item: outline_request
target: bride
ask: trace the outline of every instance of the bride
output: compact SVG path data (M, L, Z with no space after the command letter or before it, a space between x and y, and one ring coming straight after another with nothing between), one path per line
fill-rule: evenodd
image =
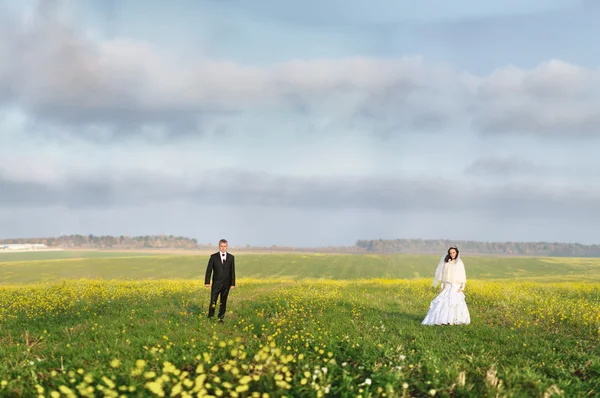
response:
M433 285L435 288L440 281L441 293L431 302L429 311L421 324L428 325L447 325L470 324L470 317L463 291L466 284L466 274L464 265L460 257L458 248L452 245L448 250L447 255L442 257L436 270Z

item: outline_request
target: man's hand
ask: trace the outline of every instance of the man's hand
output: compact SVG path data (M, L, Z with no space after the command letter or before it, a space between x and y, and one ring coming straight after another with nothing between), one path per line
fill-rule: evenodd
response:
M210 284L205 284L205 287L209 288L210 286Z
M234 289L236 287L234 286L230 286L230 289Z

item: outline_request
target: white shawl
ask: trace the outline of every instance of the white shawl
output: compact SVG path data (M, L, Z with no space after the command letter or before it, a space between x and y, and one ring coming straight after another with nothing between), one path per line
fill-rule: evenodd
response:
M466 284L466 274L464 264L461 259L459 254L456 259L447 263L445 261L446 253L441 258L437 268L435 274L433 282L433 286L436 287L440 282L444 283L461 284L463 289Z

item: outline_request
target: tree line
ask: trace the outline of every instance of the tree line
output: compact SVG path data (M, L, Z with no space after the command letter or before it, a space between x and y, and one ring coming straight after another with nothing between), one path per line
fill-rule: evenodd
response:
M10 239L0 240L1 244L20 244L29 243L44 244L50 247L71 248L120 249L195 249L202 248L196 239L181 236L167 235L125 236L126 235L117 236L101 235L103 236L91 235L81 235L66 235L58 237L40 238L32 238Z
M462 253L489 255L532 256L575 257L600 257L600 245L585 245L577 243L542 242L482 242L461 240L457 241L447 240L404 239L386 240L380 239L378 240L358 240L355 245L358 250L373 253L387 253L436 254L445 252L449 246L456 245Z
M398 239L390 240L379 239L375 240L358 240L353 246L331 246L315 248L298 248L290 246L238 246L234 244L230 245L232 249L249 251L294 252L353 253L394 253L417 254L439 254L445 252L450 245L457 245L463 254L468 254L522 256L585 257L600 257L600 245L586 245L575 243L543 242L486 242L461 240L457 241L440 239L435 240L417 239ZM209 243L201 244L194 238L170 235L121 236L97 235L81 235L64 235L60 237L8 239L0 240L0 244L14 244L35 243L44 244L50 247L89 249L216 249L216 244Z

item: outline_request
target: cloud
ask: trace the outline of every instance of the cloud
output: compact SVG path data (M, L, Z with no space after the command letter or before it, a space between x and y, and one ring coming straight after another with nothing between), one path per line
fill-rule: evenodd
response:
M91 208L118 208L156 204L173 205L178 202L206 206L216 206L304 209L334 211L351 209L380 211L392 214L479 214L483 216L500 216L504 218L587 217L591 214L600 214L600 194L583 186L571 185L551 186L524 184L469 185L459 180L451 181L438 178L380 177L361 178L357 177L302 177L224 169L211 171L193 178L176 178L172 176L135 173L122 174L118 177L100 173L79 176L73 175L58 182L30 181L0 176L0 207L25 207L60 206L74 209Z
M474 115L474 124L479 131L490 133L532 133L543 136L549 136L561 134L570 137L600 135L600 116L595 109L600 102L600 74L595 70L589 70L557 60L551 60L531 70L526 71L513 67L507 67L492 74L486 79L480 80L477 88L478 108Z
M105 141L119 136L170 137L210 132L223 123L250 112L294 113L307 118L324 117L330 122L324 125L342 130L356 129L366 133L406 134L471 128L482 134L529 134L541 137L598 137L600 133L600 73L554 59L528 71L512 66L501 68L489 75L477 75L445 65L428 62L420 56L392 59L356 58L292 60L274 65L254 66L203 57L176 56L144 42L122 38L106 41L98 40L61 22L50 7L36 13L32 19L21 21L7 14L0 17L0 58L6 61L0 65L0 103L23 110L35 121L51 125L82 139Z
M511 177L539 175L543 173L543 169L533 162L527 159L516 157L500 158L502 157L490 157L477 159L464 169L464 173L469 176L496 177Z

